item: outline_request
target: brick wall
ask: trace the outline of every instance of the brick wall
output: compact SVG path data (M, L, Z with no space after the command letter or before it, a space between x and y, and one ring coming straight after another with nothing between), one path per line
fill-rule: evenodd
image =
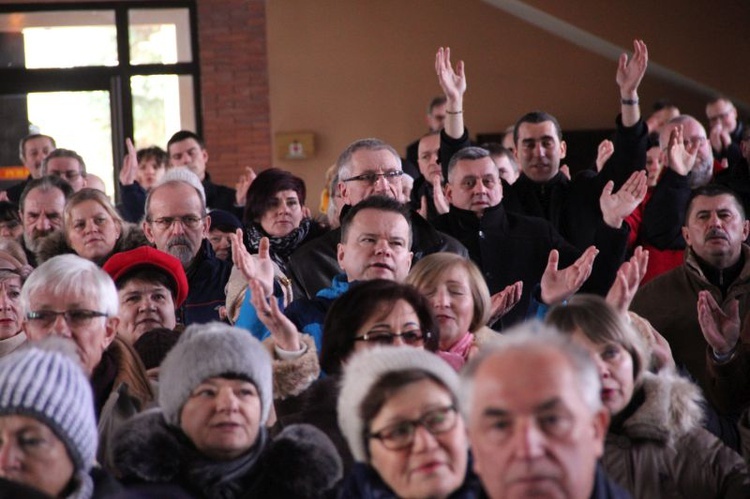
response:
M266 9L264 0L197 0L198 31L200 50L201 86L203 125L203 133L209 155L208 170L214 181L233 187L238 176L246 166L266 166L270 164L271 148L268 70L266 39Z

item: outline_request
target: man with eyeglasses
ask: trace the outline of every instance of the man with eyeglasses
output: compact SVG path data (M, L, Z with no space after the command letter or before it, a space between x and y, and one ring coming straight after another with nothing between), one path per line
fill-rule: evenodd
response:
M540 283L540 291L536 299L546 304L552 304L566 299L578 290L591 275L585 289L606 293L624 256L625 240L602 237L597 247L592 246L582 252L565 240L548 221L535 217L527 217L510 212L503 206L503 188L498 169L487 150L479 147L467 147L454 154L448 166L446 197L450 205L450 211L436 219L435 227L455 237L467 247L471 258L481 270L491 293L499 296L493 302L500 301L504 291L508 293L515 291L518 303L507 312L493 308L492 317L503 315L494 328L501 329L525 318L536 285ZM608 196L602 207L606 219L621 223L625 212L633 204L628 202L646 193L646 177L641 173L623 186L620 193ZM511 289L518 282L522 282L520 291ZM558 271L558 264L566 268Z
M738 118L737 110L731 101L725 97L719 96L709 101L706 107L706 113L709 123L709 137L714 156L720 161L726 159L728 167L732 167L740 162L742 158L740 143L743 135L744 125Z
M187 299L177 312L178 322L187 326L193 323L204 323L221 319L218 309L224 305L226 298L224 288L229 278L233 262L217 259L208 239L211 219L206 210L205 195L202 184L196 175L184 167L176 167L167 171L159 182L148 193L145 205L145 219L142 225L147 239L159 250L166 252L179 259L188 277L189 290Z
M371 138L357 140L348 146L339 157L337 163L337 176L339 180L337 185L343 205L341 215L342 219L350 208L371 196L382 196L393 199L401 203L408 202L404 197L402 186L402 169L400 157L393 147L378 139ZM342 272L337 259L337 247L341 239L341 228L331 231L307 243L296 250L292 255L287 266L294 289L294 298L313 298L317 292L330 286L334 277ZM453 238L437 231L415 211L410 211L409 215L411 226L411 249L415 262L424 256L441 251L448 251L467 256L465 248Z
M112 464L108 456L109 442L121 422L142 410L153 398L144 370L135 359L128 359L130 352L116 336L119 319L119 299L114 283L107 273L92 262L75 255L68 254L52 257L32 272L22 287L20 301L24 317L22 326L29 340L35 342L49 336L58 336L72 341L84 372L91 382L98 422L100 443L97 458L103 463Z
M75 193L87 186L86 176L87 176L85 163L82 157L74 151L68 149L58 148L51 152L43 161L41 167L41 172L43 176L48 175L56 176L66 181L72 188Z

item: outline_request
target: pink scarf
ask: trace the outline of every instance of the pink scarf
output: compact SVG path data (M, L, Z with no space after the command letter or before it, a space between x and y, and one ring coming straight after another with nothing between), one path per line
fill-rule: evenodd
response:
M448 363L457 371L461 369L468 359L474 342L474 336L469 332L467 332L446 351L439 350L437 353L440 357Z

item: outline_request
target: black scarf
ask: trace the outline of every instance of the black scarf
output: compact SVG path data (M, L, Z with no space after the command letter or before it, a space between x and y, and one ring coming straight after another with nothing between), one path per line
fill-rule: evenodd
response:
M180 435L183 446L181 455L183 476L193 489L197 490L204 496L211 499L232 499L240 496L256 479L257 470L253 470L266 447L268 436L265 428L261 427L255 444L247 453L232 461L219 461L208 458L198 451L184 435Z
M265 232L259 224L255 223L250 224L247 228L247 246L250 253L257 254L261 237L268 237L270 244L270 255L272 260L285 272L285 266L290 256L308 236L311 226L311 219L305 217L300 223L300 225L285 236L280 237L270 236Z

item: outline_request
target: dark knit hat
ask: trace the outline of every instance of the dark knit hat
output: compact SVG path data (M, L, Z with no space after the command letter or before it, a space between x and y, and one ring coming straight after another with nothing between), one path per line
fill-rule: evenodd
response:
M209 212L210 220L210 229L217 229L226 232L234 232L238 229L242 228L242 224L238 217L231 213L230 212L218 209L213 209Z
M188 283L186 275L181 263L178 259L167 253L148 246L142 246L135 249L116 253L108 259L102 268L113 278L119 290L121 279L134 270L151 269L166 274L174 284L172 291L176 308L180 307L187 297L188 293Z
M91 387L78 361L74 344L69 340L54 337L28 344L0 359L0 415L20 415L34 418L47 425L64 444L77 471L87 473L95 463L98 440L97 426Z
M159 378L161 387L168 387L159 390L159 404L168 423L179 428L182 409L194 389L207 379L229 374L242 377L255 385L261 401L261 425L266 423L272 403L272 373L271 358L262 344L247 331L216 322L205 324L194 324L185 329L160 366Z
M133 347L143 362L144 366L148 369L159 367L167 354L179 339L180 333L174 330L166 328L157 328L145 332L133 343Z

